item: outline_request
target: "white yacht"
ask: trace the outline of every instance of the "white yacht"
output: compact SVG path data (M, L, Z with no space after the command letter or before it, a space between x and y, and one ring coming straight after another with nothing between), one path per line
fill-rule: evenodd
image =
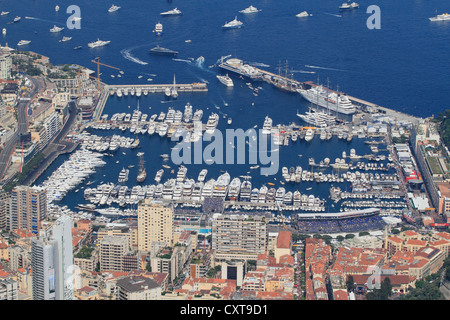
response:
M221 175L218 178L213 188L213 196L223 198L225 198L227 194L230 182L230 176L228 172L226 172Z
M2 11L0 14L2 16L9 14L10 13L6 11Z
M216 76L220 82L228 87L233 87L234 85L233 80L226 74L225 76L219 75Z
M59 27L55 25L54 26L54 27L50 29L51 30L49 31L54 33L62 31L64 28L65 27Z
M308 17L310 15L307 11L303 11L296 15L296 17L300 18L303 17Z
M127 169L123 168L120 172L119 174L118 181L119 183L123 183L127 181L128 181L129 171L129 169Z
M90 48L101 47L99 46L104 46L110 43L111 41L107 40L109 41L103 41L99 39L97 39L97 41L92 42L88 43L88 45Z
M247 14L251 13L255 13L260 11L262 10L258 9L255 7L251 5L250 6L244 9L239 11L241 13Z
M166 123L162 123L159 127L158 133L161 137L166 135L168 130L168 124Z
M210 115L206 124L206 133L211 134L213 134L218 124L219 119L219 115L216 113L214 113Z
M266 115L262 130L262 134L269 134L271 133L272 125L272 119L267 116Z
M183 13L177 8L164 12L160 13L160 15L165 16L176 15L180 15Z
M21 46L26 45L32 42L29 40L21 40L17 45L17 46Z
M109 14L110 13L117 11L122 7L118 6L117 6L113 4L108 10Z
M225 29L230 29L241 28L243 25L243 23L236 18L238 17L235 17L235 19L229 22L226 23L221 27Z
M307 123L317 127L326 127L332 125L336 123L336 117L321 111L310 111L303 114L297 114L297 116Z
M314 131L310 128L308 128L306 132L305 139L305 141L311 141L314 136Z
M20 21L21 19L21 17L20 16L16 16L13 21L15 23Z
M244 180L241 185L240 190L240 201L249 201L251 196L252 186L251 182L248 180Z
M198 179L199 182L204 182L208 171L207 169L202 169L199 174Z
M71 37L64 36L61 40L61 42L66 42L71 40L73 38Z
M3 28L2 30L2 34L5 35L6 35L6 28Z
M341 7L340 5L339 8L341 10L349 10L359 8L359 4L355 2L350 3L348 2L344 2L346 3L342 3Z
M160 183L162 177L164 173L164 169L161 169L157 171L156 175L154 180L158 183Z
M430 17L429 20L432 21L443 21L450 20L450 14L446 13L442 13L444 14L437 15L434 17Z
M57 12L61 9L60 8L57 4L55 7L55 12Z
M155 28L153 32L155 32L157 36L163 35L162 34L163 30L163 26L159 21L155 26Z

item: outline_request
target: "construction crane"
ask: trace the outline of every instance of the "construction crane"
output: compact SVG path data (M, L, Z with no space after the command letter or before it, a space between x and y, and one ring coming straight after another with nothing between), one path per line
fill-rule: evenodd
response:
M99 57L98 57L91 61L96 64L97 64L97 90L100 91L100 65L114 69L119 70L121 69L105 64L101 63Z

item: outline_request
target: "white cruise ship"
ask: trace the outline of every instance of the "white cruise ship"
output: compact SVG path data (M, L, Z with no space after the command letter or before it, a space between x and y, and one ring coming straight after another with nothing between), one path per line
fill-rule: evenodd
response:
M233 81L227 74L224 76L218 75L216 76L221 83L228 87L233 87L234 85Z
M255 13L260 11L262 10L258 9L255 7L251 5L250 6L244 9L239 11L241 13L247 14L251 13Z
M160 13L160 15L165 16L177 15L181 15L183 13L177 8L175 8L175 9Z
M218 197L225 198L227 194L230 182L230 176L228 172L226 172L221 175L218 178L213 188L213 196Z
M110 43L111 41L107 40L109 41L103 41L99 39L97 39L97 41L92 42L88 43L88 45L90 48L101 47L99 46L104 46Z
M356 108L347 96L343 94L339 94L330 90L320 85L305 90L301 88L297 90L306 100L314 104L327 109L344 114L352 114L356 112Z
M241 28L243 25L243 23L236 18L238 17L235 17L235 19L229 22L226 23L221 27L225 29L230 29Z
M54 27L50 29L50 32L54 33L62 31L64 28L65 27L59 27L55 25L54 26Z
M450 14L446 13L445 13L438 15L434 17L430 17L429 20L432 21L443 21L450 20Z

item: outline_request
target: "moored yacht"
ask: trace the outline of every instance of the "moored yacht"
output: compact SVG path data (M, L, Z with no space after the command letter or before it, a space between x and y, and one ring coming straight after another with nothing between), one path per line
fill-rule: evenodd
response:
M230 29L241 28L243 25L243 23L236 18L238 17L235 17L235 19L229 22L225 23L222 27L224 29Z

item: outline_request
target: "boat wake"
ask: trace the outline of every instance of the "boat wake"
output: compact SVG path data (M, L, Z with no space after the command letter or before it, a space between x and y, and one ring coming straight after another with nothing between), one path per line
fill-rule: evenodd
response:
M325 12L324 14L331 15L331 16L340 17L341 19L342 15L339 15Z
M249 65L251 65L255 67L269 67L271 66L263 63L253 62L249 62Z
M191 61L192 60L181 59L175 58L171 60L176 61L177 61L190 63Z
M317 73L314 71L298 70L292 70L293 73L302 73L313 74Z
M348 72L352 72L348 70L347 70L332 68L316 66L309 65L305 65L305 67L310 68L318 69L329 70L337 71Z
M141 60L132 55L131 52L131 51L136 48L131 48L127 49L122 49L120 52L122 56L126 59L136 63L139 64L143 65L147 65L148 63Z

